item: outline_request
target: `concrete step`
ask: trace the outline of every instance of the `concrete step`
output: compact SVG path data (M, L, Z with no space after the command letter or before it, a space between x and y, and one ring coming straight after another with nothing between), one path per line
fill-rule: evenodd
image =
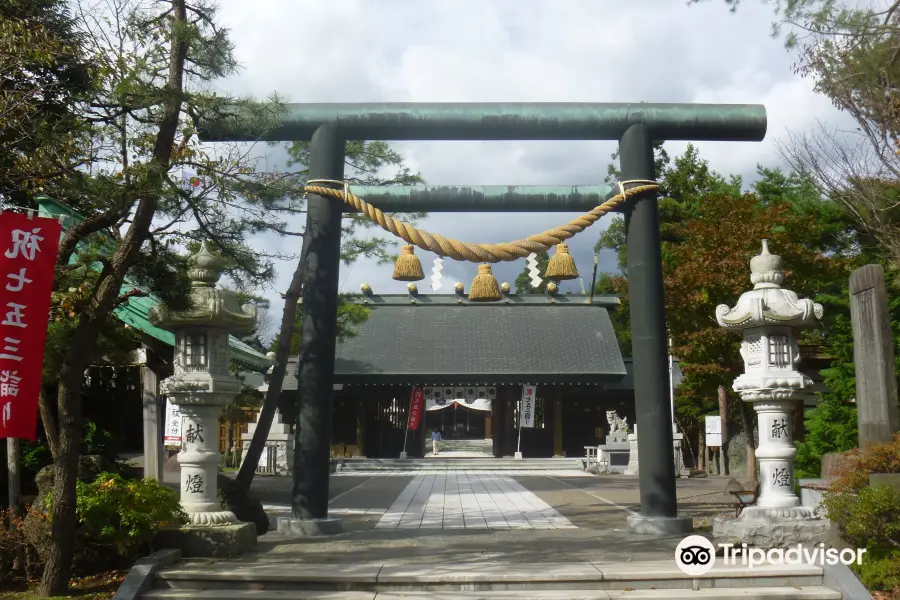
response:
M530 590L525 597L521 590L463 591L384 592L301 590L229 590L217 589L195 590L178 589L154 590L144 595L143 598L162 600L420 600L522 600L526 597L530 600L840 600L841 594L823 586L800 587L709 588L697 590L690 589L602 590Z
M685 590L695 594L700 590L716 590L724 597L735 598L736 591L761 588L789 588L798 593L807 588L814 589L813 595L795 597L824 600L840 600L840 593L821 590L824 580L822 567L807 565L762 565L751 568L739 565L716 565L707 575L691 577L678 570L673 560L612 563L473 563L394 565L377 563L367 564L299 564L292 562L243 563L239 561L225 561L203 564L184 563L157 573L155 594L144 597L181 597L158 595L164 590L193 594L199 590L262 591L292 590L297 591L367 592L390 593L442 592L446 593L518 591L531 598L532 591L551 590L602 590L608 592L630 590L659 591ZM704 592L704 599L717 597L711 592ZM658 597L671 599L671 594Z

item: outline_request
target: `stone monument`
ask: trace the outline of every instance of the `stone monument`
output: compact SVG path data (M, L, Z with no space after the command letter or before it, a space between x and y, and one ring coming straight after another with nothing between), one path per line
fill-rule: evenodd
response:
M741 352L746 372L735 380L734 389L745 402L751 403L757 415L759 443L756 453L759 471L760 492L755 505L745 508L738 518L717 517L713 522L713 536L765 548L782 548L800 543L817 543L825 541L830 523L815 516L813 509L803 506L794 491L794 462L796 451L792 442L792 416L796 405L811 393L812 381L797 370L800 360L797 332L801 329L818 327L824 309L810 299L799 299L795 292L780 287L785 277L781 257L769 253L767 240L763 240L761 254L750 260L752 290L743 294L734 308L724 305L717 306L716 317L719 325L729 330L743 333Z
M633 433L628 434L627 439L630 447L627 467L624 471L624 475L631 475L635 476L639 475L638 433L638 425L635 423ZM677 477L689 477L689 470L685 469L683 460L681 447L684 435L676 431L674 424L673 427L674 470Z
M861 267L851 273L849 282L854 358L856 377L856 400L860 448L890 442L895 432L900 431L900 409L898 401L893 342L884 270L881 265L872 264Z
M271 465L274 469L266 473L278 476L291 476L293 463L294 449L294 437L291 425L283 422L283 418L280 412L276 410L270 428L265 448L259 462L258 468L265 468ZM257 422L248 423L248 431L241 435L243 443L242 456L242 464L245 459L262 411L257 416Z
M174 313L161 306L152 309L149 316L154 326L173 331L175 335L174 375L161 382L161 390L183 415L183 446L177 457L181 470L181 504L189 519L189 525L181 529L189 539L193 533L207 541L219 537L219 545L228 546L228 554L249 550L256 542L255 526L251 523L239 523L234 513L223 509L218 496L218 475L221 456L218 450L219 418L221 411L241 390L241 383L229 370L229 334L252 331L256 317L255 306L241 305L234 293L216 288L222 269L222 259L211 252L205 241L197 253L190 257L188 274L191 281L191 308Z
M606 436L605 444L598 446L598 461L607 465L607 470L614 471L625 468L629 461L629 452L630 448L627 418L620 418L616 411L607 411L606 415L610 428L610 433Z
M627 437L630 449L629 454L628 464L624 472L625 475L635 476L639 475L639 449L637 428L637 424L635 424L633 433L629 433Z

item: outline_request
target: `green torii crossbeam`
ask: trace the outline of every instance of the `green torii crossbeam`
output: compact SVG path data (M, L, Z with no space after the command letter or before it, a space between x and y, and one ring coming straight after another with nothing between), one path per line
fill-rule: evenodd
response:
M557 103L288 104L277 123L262 138L241 127L241 116L199 123L203 141L311 141L309 178L343 181L346 140L435 141L618 140L622 180L654 180L653 141L763 141L767 126L766 109L760 105ZM668 352L656 192L644 192L627 201L624 208L632 333L636 422L640 424L639 446L641 514L628 517L629 529L639 533L681 533L691 530L691 518L678 516L669 397ZM303 243L308 249L298 383L301 402L296 431L292 512L297 519L327 518L341 226L343 204L311 193L308 198L306 234ZM596 206L605 186L445 187L415 186L372 190L354 187L354 192L384 211L470 211L573 212Z

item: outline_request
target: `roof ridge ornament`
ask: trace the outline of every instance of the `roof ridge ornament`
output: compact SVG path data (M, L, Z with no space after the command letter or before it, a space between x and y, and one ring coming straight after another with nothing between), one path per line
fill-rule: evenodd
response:
M214 287L221 277L224 265L224 261L221 256L213 252L207 240L203 240L198 251L188 258L189 267L188 276L193 287Z
M761 253L750 260L750 267L751 273L750 280L754 285L754 289L769 289L780 288L785 278L785 274L783 268L783 261L781 256L769 253L768 239L762 239L762 248Z

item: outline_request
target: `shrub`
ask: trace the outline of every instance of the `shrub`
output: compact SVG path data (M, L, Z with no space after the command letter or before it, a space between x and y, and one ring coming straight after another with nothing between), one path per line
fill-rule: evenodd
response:
M8 581L13 577L21 574L15 567L22 568L22 562L27 544L22 529L22 520L20 516L14 514L9 510L0 510L0 583Z
M850 545L868 550L861 564L851 567L870 590L892 590L900 586L900 491L890 486L882 485L872 487L868 485L869 475L877 473L900 473L900 433L892 442L849 452L841 473L825 494L823 504L827 517L836 524L841 537Z
M27 523L22 514L13 514L8 509L0 512L0 584L9 582L17 578L34 579L39 577L43 567L35 549L29 542L27 530ZM25 515L32 516L35 512L30 507L26 507Z
M186 516L180 506L179 497L176 491L160 485L156 480L127 480L115 473L102 473L91 483L78 482L76 507L79 523L79 535L88 547L93 547L105 554L111 553L122 558L133 558L148 547L161 527L183 523Z
M848 492L826 493L823 503L828 518L837 524L842 538L851 545L860 548L866 548L870 555L885 556L900 548L900 491L886 485L862 488L858 493Z
M830 486L832 491L839 492L858 492L869 485L869 474L900 473L900 433L897 433L891 442L870 446L865 449L855 449L845 453L847 461L836 480Z

